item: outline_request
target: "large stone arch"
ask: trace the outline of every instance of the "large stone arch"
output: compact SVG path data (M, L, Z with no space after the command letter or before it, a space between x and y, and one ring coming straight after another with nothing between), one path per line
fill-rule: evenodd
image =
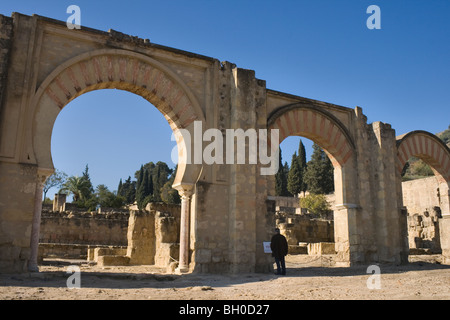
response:
M355 188L356 180L354 168L356 164L356 150L355 145L349 131L342 122L329 112L319 107L312 105L307 105L300 103L295 103L278 108L268 117L268 129L279 129L280 143L289 136L302 136L311 140L320 145L329 157L333 164L334 170L336 204L334 213L335 219L335 238L336 250L338 254L338 261L343 265L349 265L354 259L352 255L355 250L356 246L352 246L352 233L357 231L356 220L356 211L359 206Z
M450 202L449 198L450 180L450 149L435 135L425 131L417 130L400 136L396 138L397 142L397 170L400 174L408 159L414 156L421 159L431 167L439 183L439 195L442 213L445 215L450 215Z
M72 100L84 93L100 89L119 89L131 92L141 96L157 107L167 120L175 135L179 153L179 162L175 185L195 183L201 168L197 165L188 165L186 148L192 147L185 145L181 129L191 130L193 121L205 121L203 113L195 97L184 83L168 68L161 63L147 56L134 52L116 49L102 49L91 52L87 52L71 59L60 65L45 79L36 92L32 100L31 109L33 116L30 124L32 128L32 141L30 145L34 149L28 153L33 155L39 168L53 169L53 163L51 157L50 142L53 125L59 112Z
M194 187L201 171L201 164L192 164L187 157L193 149L194 140L184 136L193 133L194 121L205 122L205 118L198 102L187 86L178 77L175 73L161 63L149 57L139 53L115 49L102 49L85 53L70 59L56 67L42 83L31 100L30 112L32 116L29 124L31 136L28 143L27 158L36 163L39 171L43 173L41 186L47 175L54 170L51 154L51 137L54 123L60 111L72 100L86 92L102 89L118 89L128 91L139 95L150 102L163 114L173 131L178 148L178 167L173 187L177 189L182 197L180 239L180 268L185 272L189 262L189 234L190 202ZM40 188L35 196L36 202L32 225L31 258L29 264L30 271L38 268L36 262L42 194Z

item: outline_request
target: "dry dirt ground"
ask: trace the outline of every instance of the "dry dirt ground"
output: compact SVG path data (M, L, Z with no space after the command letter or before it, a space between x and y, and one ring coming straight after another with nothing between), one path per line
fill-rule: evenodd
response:
M192 274L179 275L166 273L162 270L149 266L119 267L108 267L102 268L77 261L46 262L40 269L40 273L18 274L0 274L0 300L153 300L284 300L317 300L322 299L368 300L421 299L450 300L450 266L439 264L439 256L410 256L410 264L397 266L393 265L380 265L380 289L369 289L368 284L373 287L376 283L372 273L367 273L367 265L348 268L339 268L321 267L324 257L314 257L305 255L287 256L287 276L278 276L271 274L216 275ZM67 273L69 263L77 263L80 268L80 288L67 288L67 280L72 275Z

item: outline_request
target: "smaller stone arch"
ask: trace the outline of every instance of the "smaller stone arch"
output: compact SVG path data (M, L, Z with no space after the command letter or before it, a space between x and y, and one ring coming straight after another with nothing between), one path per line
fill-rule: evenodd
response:
M407 133L396 138L397 142L397 169L400 174L402 170L409 158L413 157L413 156L421 159L429 165L431 166L437 178L442 182L450 182L450 149L435 135L425 131L418 130Z
M334 212L335 226L334 230L335 242L335 246L339 261L346 266L353 258L351 256L356 247L351 245L354 239L350 237L350 230L356 230L356 221L354 217L359 206L355 188L357 184L354 168L356 159L356 149L353 140L346 127L333 115L322 108L312 105L307 105L300 103L294 103L280 108L270 115L268 119L268 129L279 129L280 144L287 136L302 136L312 140L321 146L327 154L331 161L334 167L335 195L336 203Z
M289 136L303 136L314 141L323 147L335 167L343 167L354 153L355 147L353 140L345 126L335 117L328 112L314 106L308 106L297 104L288 105L280 108L271 114L268 119L268 125L269 129L279 129L280 139L280 143Z

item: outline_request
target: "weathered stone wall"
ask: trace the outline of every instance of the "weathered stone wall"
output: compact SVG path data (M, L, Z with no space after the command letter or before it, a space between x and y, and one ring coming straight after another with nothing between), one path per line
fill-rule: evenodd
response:
M450 238L448 235L448 233L450 229L450 216L444 216L443 218L439 219L439 223L440 237L442 253L443 263L448 264L450 264Z
M30 257L30 239L31 233L32 215L34 208L34 197L36 186L37 166L33 165L17 164L5 162L0 162L0 232L0 270L3 272L24 272L27 268L27 263ZM11 186L15 186L19 193L10 194Z
M426 252L433 253L441 253L439 223L439 219L442 218L441 213L438 207L435 207L432 212L426 211L421 214L408 215L408 235L410 254L418 254Z
M129 258L129 263L137 265L149 265L154 264L154 259L156 247L155 240L155 212L139 211L132 211L130 215L127 236L128 241L127 254L126 254Z
M125 254L113 254L106 252L93 258L98 263L102 265L155 265L159 267L168 267L170 263L179 259L180 209L180 205L170 205L158 203L150 203L145 210L132 210L130 213L127 232L127 248Z
M288 218L287 223L281 223L278 225L282 234L286 236L289 245L297 245L301 242L311 243L322 242L334 242L334 226L333 221L318 219L314 219L305 215L300 215L297 217Z
M431 176L431 177L402 182L403 204L407 209L409 215L417 214L421 214L425 211L430 210L434 207L440 207L439 198L439 184L437 179L435 176Z
M439 223L439 219L442 218L440 207L439 194L439 186L438 179L434 176L431 177L402 182L403 200L403 205L406 207L408 215L408 238L410 253L415 254L426 252L435 253L440 253L441 251Z
M4 96L4 90L6 86L8 72L9 60L11 50L13 30L13 19L2 15L0 15L0 112L1 114L3 100Z
M48 206L44 206L41 218L41 225L39 241L41 243L75 244L98 245L116 245L120 246L127 245L127 233L129 213L125 211L114 211L98 213L94 212L71 211L61 212L55 212L48 210Z
M54 212L50 210L51 205L44 205L42 213L39 251L40 257L55 256L69 258L85 258L88 254L88 248L119 248L124 247L128 258L128 264L153 264L166 267L169 261L178 259L180 207L179 205L169 205L161 203L149 203L144 211L132 210L122 210L102 208L101 213L95 212L87 212L70 204L66 204L67 212Z

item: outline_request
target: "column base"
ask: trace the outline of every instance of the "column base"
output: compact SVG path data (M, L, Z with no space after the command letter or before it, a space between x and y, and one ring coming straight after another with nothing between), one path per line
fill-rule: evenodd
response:
M28 266L28 271L31 272L39 272L39 268L37 264L33 263L29 263Z
M189 271L189 266L180 266L175 269L175 273L178 274L188 273Z

